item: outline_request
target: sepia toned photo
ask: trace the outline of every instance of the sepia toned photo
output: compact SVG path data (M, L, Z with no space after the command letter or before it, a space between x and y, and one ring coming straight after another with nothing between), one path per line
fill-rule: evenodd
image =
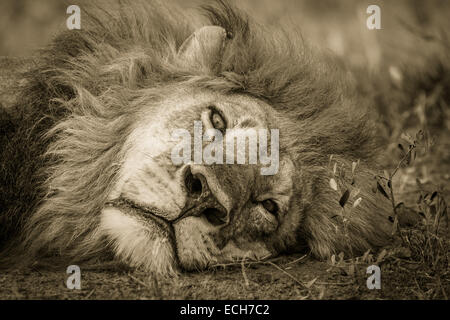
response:
M448 300L450 293L450 239L449 235L450 159L450 1L310 0L187 0L116 0L112 1L2 0L0 6L0 300L178 300L184 302L173 310L178 316L277 315L269 300ZM243 300L255 303L205 305L184 300Z

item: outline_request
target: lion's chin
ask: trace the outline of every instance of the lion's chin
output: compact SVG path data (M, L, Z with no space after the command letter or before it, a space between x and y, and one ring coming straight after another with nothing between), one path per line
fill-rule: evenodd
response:
M131 266L142 269L159 277L174 276L177 272L177 263L172 241L165 230L156 222L151 219L145 219L113 207L109 207L102 210L100 225L99 230L109 241L117 258Z
M108 239L116 257L131 266L145 271L160 278L176 276L179 267L185 270L200 270L220 264L243 260L261 260L271 255L263 243L258 242L248 243L244 246L233 240L227 242L223 247L219 249L212 236L218 230L203 218L195 217L188 217L174 224L174 233L168 233L167 228L163 227L159 221L130 212L124 208L108 207L102 210L99 232Z
M214 234L217 234L218 229L210 224L204 217L188 217L173 225L176 236L176 243L179 262L183 269L188 270L202 270L206 268L243 260L248 261L250 260L255 261L264 260L274 254L268 250L263 242L257 241L250 242L244 239L230 239L224 242L219 248L216 243Z

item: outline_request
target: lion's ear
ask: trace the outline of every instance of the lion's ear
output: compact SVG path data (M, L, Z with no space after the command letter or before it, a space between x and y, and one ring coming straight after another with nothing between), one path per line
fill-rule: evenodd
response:
M224 28L217 26L206 26L199 29L186 39L179 49L178 54L179 58L186 64L190 66L201 67L205 66L213 70L220 63L227 38L227 33Z

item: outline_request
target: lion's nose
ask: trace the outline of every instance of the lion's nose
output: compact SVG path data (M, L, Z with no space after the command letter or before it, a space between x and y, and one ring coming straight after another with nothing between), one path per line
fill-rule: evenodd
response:
M203 174L199 173L193 174L189 166L185 168L184 176L184 184L187 195L186 203L179 218L176 219L176 221L189 216L199 216L203 215L210 223L216 226L224 225L228 223L228 216L227 211L210 190L207 179Z
M194 176L191 171L190 167L187 167L184 176L184 184L188 194L188 197L191 197L196 199L202 197L208 196L210 191L205 177L201 174L199 173Z

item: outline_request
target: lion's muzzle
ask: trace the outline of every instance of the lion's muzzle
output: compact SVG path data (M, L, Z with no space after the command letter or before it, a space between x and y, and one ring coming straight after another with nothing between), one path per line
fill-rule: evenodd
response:
M190 166L186 166L184 174L184 185L187 194L186 203L181 214L174 222L175 223L184 218L191 216L199 216L204 215L209 222L215 226L220 226L229 223L229 214L225 208L216 197L209 187L207 179L202 173L192 174Z

